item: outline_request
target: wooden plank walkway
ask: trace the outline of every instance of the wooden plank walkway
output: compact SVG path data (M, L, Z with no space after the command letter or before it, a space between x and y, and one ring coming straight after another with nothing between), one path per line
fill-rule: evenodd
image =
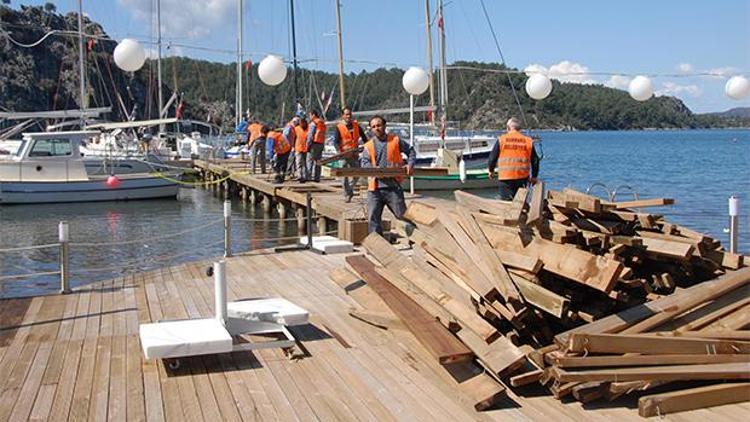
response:
M81 287L69 294L0 301L0 420L233 420L350 420L354 421L425 420L638 420L636 401L597 405L584 409L579 402L562 403L545 394L533 392L522 398L509 391L510 397L500 409L478 413L410 332L401 329L381 330L348 316L349 309L373 305L358 303L330 278L330 271L344 266L344 255L321 256L305 251L276 254L263 252L227 259L229 300L262 296L282 296L310 311L310 324L292 330L308 354L300 360L288 360L279 349L186 358L178 371L169 370L162 361L144 361L137 334L139 323L168 319L207 317L213 314L213 281L204 274L210 261L190 263L122 277ZM685 421L741 420L750 415L750 404L742 403L670 415L667 419Z

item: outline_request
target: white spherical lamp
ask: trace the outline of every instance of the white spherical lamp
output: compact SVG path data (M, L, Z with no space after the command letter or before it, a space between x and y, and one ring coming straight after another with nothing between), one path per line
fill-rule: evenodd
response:
M527 80L525 86L526 91L529 96L533 99L537 100L541 100L547 97L551 92L552 88L552 84L549 78L545 75L539 73L535 73L530 76Z
M137 40L126 38L121 41L116 47L113 54L115 63L122 70L129 72L134 72L140 69L144 64L146 56L145 51Z
M402 80L402 85L407 92L412 95L419 95L425 92L429 86L429 77L424 69L417 67L410 67L404 74Z
M725 86L725 91L726 95L733 99L738 100L742 100L750 95L750 81L743 76L732 76L727 82Z
M260 63L258 67L258 75L262 82L270 86L275 86L283 82L287 74L287 69L283 61L280 57L273 55L267 55Z
M649 99L653 96L653 87L650 79L647 77L639 75L634 78L630 81L628 89L630 96L637 101L645 101Z

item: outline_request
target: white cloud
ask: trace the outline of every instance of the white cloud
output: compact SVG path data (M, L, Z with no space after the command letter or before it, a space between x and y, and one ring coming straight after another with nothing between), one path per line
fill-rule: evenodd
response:
M568 60L564 60L552 65L548 68L539 64L531 64L525 67L524 72L529 76L534 73L541 73L559 81L583 84L591 84L598 83L589 73L588 67L579 63L572 62Z
M662 82L662 88L655 91L655 94L661 96L669 95L670 96L681 96L686 95L692 97L699 97L703 94L701 88L694 84L686 85L681 85L670 81Z
M161 0L161 14L162 36L177 37L199 38L209 35L212 30L226 25L228 19L233 13L236 7L236 0ZM152 0L118 0L119 4L136 19L144 24L150 33L149 23L156 21L156 12Z
M612 75L605 83L605 85L613 88L622 89L626 89L631 81L631 78L621 75Z
M710 69L708 73L712 74L712 76L719 78L725 78L730 76L737 72L736 68L729 66L725 66L727 67L722 67Z
M694 68L692 64L688 63L679 63L677 67L678 71L682 73L689 73L693 72Z

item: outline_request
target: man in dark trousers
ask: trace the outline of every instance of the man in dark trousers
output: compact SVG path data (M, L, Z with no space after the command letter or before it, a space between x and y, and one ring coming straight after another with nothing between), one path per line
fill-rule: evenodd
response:
M334 132L334 143L339 153L355 150L360 146L360 140L362 144L367 143L367 136L364 130L357 121L352 118L352 111L350 107L344 107L342 114L342 120L338 123ZM350 202L353 195L353 187L358 183L358 178L354 177L352 181L346 176L343 182L344 191L346 202ZM360 167L359 160L359 153L352 152L343 159L343 168L356 168Z
M283 183L285 178L289 157L292 149L291 145L280 131L271 131L268 127L264 126L261 130L266 140L266 149L269 161L272 161L275 174L274 183Z
M386 120L381 116L376 115L370 121L370 128L373 136L364 146L364 150L359 162L362 168L388 168L393 167L400 168L404 166L403 154L407 155L407 175L412 174L416 158L416 154L413 148L406 142L401 140L394 134L386 132ZM382 220L382 214L386 205L396 218L402 219L406 210L405 198L401 184L403 177L395 177L381 178L369 177L368 182L368 230L383 235Z
M488 166L490 177L494 178L496 174L499 181L499 195L502 200L511 201L520 187L526 187L529 183L536 184L539 168L539 159L534 148L532 139L520 132L521 126L519 120L512 116L507 122L506 126L507 132L498 138L489 156Z

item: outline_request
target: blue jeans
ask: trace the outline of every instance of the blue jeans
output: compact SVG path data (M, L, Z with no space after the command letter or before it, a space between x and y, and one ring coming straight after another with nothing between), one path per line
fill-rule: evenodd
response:
M382 213L386 205L397 219L403 219L403 216L406 211L406 205L403 190L399 185L398 187L383 189L383 188L372 191L368 191L367 205L368 213L368 233L376 232L381 235L383 234L382 219Z

